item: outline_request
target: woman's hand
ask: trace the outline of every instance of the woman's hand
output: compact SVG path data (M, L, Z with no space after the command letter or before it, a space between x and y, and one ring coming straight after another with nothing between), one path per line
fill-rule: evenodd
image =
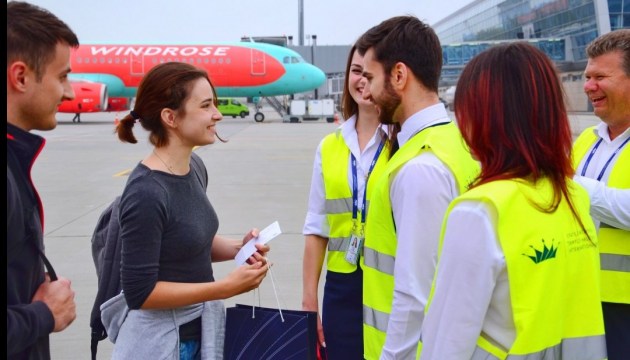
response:
M253 255L248 258L247 263L249 264L253 264L257 262L262 262L263 265L267 266L266 252L270 251L270 247L265 244L255 244L257 251ZM259 231L257 228L253 228L244 236L242 244L245 244L252 239L259 235Z
M259 261L257 261L252 264L246 264L240 266L229 274L225 280L234 290L233 296L244 293L259 287L260 284L263 280L271 264L264 264Z

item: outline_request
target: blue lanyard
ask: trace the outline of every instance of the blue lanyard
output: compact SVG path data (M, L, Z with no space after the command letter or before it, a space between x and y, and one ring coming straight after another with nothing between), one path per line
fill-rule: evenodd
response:
M598 182L601 180L607 168L612 160L615 156L624 146L630 140L630 136L616 149L606 162L597 178ZM603 140L604 139L600 138L591 151L585 163L581 173L582 176L585 176L586 171L589 164L594 154Z
M353 220L356 220L358 217L358 190L357 167L355 155L351 153L352 176L353 180ZM381 141L377 149L373 159L370 165L366 179L364 192L363 197L362 209L363 209L361 216L361 223L365 223L366 219L366 201L367 185L369 177L375 166L375 165L384 146L385 141Z

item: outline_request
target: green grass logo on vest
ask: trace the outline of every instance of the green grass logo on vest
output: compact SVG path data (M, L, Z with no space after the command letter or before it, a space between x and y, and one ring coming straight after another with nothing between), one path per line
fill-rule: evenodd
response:
M529 258L536 264L538 264L542 262L556 257L557 249L559 249L553 245L553 239L551 247L547 247L546 243L545 243L544 239L540 239L543 244L543 248L542 251L535 248L531 244L530 247L535 251L535 256L524 254L523 255Z

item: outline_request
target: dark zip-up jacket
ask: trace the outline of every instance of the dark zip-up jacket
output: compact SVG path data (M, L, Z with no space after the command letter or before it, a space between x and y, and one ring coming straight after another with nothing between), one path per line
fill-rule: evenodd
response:
M37 249L43 250L43 210L41 200L32 182L31 169L35 160L45 144L45 139L7 123L7 359L50 359L49 334L54 330L54 319L50 310L42 301L31 302L32 297L45 278L45 270Z

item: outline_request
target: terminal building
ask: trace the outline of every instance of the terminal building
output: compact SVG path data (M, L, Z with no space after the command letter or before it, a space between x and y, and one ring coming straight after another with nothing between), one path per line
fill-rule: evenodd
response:
M587 59L585 48L593 40L600 35L621 28L630 28L630 0L476 0L442 20L432 25L441 40L444 60L440 87L444 91L455 85L463 67L475 55L491 46L502 42L522 40L530 42L546 53L557 64L568 97L570 109L576 111L588 111L590 106L582 90L583 74Z
M527 41L544 51L558 66L567 95L570 111L591 111L590 104L583 92L583 71L586 65L585 47L599 35L621 28L630 28L630 0L474 0L464 7L438 22L432 25L441 41L444 61L440 83L440 95L448 101L463 68L472 57L491 46L504 42ZM306 45L293 45L292 36L274 37L268 41L294 49L307 61L317 66L327 74L327 81L313 93L300 95L309 98L333 98L339 105L345 79L345 67L350 45L317 46L316 35L311 35ZM253 41L265 41L265 38L254 38Z

